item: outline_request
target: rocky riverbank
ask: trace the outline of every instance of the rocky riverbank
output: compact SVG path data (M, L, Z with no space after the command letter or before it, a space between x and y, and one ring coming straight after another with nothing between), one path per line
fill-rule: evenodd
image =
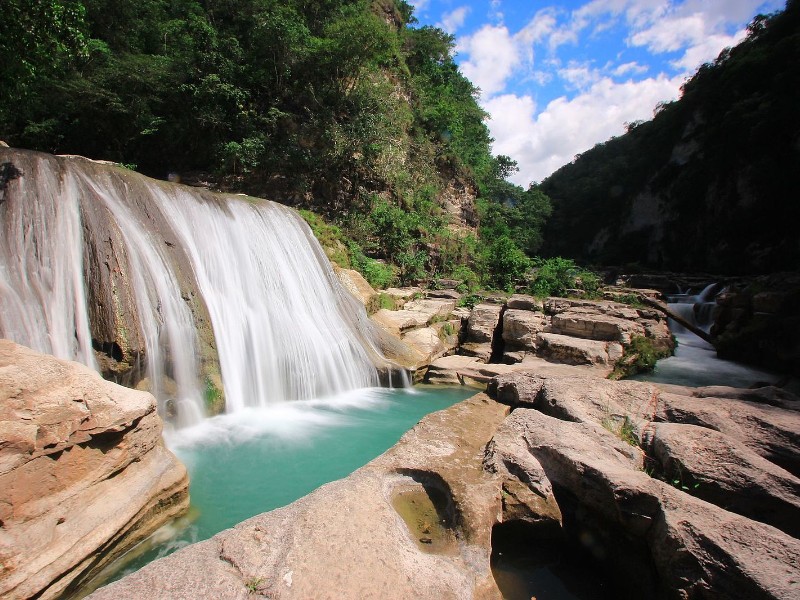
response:
M563 546L578 548L606 574L606 591L626 597L700 598L796 598L800 591L798 516L800 449L798 400L779 389L682 388L634 382L614 382L592 377L543 377L530 373L515 373L492 380L488 392L425 418L390 450L346 478L327 485L284 508L254 517L201 543L186 548L94 593L90 598L369 598L501 598L503 593L492 574L492 565L510 535L520 548Z
M188 480L185 468L163 444L161 419L157 416L155 399L148 393L131 390L103 380L96 372L78 364L37 353L6 340L0 340L0 596L10 599L35 598L58 598L75 590L117 556L189 507Z
M454 290L424 290L420 288L391 288L380 293L394 308L375 309L371 315L386 355L411 370L415 382L484 386L495 375L534 369L543 374L556 375L574 374L576 369L595 376L616 378L636 372L643 352L649 353L651 361L671 355L675 345L663 313L643 305L633 306L611 300L552 298L539 299L523 294L490 297L471 308L458 305L462 295ZM379 294L355 271L340 270L336 273L345 286L368 307L375 307ZM634 297L633 291L617 287L615 295ZM635 290L639 293L659 295L651 290Z

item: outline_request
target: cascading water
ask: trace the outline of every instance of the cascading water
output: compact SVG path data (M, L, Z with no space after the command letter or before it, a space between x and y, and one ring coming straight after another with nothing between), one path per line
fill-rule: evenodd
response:
M744 388L776 381L778 377L773 373L730 361L719 359L713 346L670 318L669 325L678 343L675 355L658 361L653 373L638 374L633 379L694 386L718 385L722 384ZM715 298L722 290L722 285L715 283L707 286L698 294L679 294L670 296L668 305L671 311L681 316L688 322L707 332L713 324L716 305Z
M159 192L161 202L191 261L199 287L209 309L219 353L229 413L247 406L263 406L276 400L316 398L358 388L378 385L377 371L365 347L369 337L356 335L367 326L357 321L366 317L362 308L342 290L324 253L304 222L285 206L228 196L226 204L202 203L185 190L175 189L172 194Z
M3 183L0 198L0 275L0 335L41 351L99 368L94 349L113 345L122 357L146 355L146 377L162 408L179 427L197 422L205 414L201 382L208 377L204 366L218 357L228 412L285 400L313 398L379 384L376 365L385 363L372 341L369 322L360 304L342 289L327 259L303 220L290 209L265 201L213 194L151 180L131 172L82 159L0 149L0 162L12 162L22 176ZM204 343L198 336L196 324L208 314L214 338Z

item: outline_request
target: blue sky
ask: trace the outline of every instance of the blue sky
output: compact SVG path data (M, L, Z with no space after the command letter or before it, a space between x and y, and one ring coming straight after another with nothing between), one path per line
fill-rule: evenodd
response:
M523 186L537 182L599 142L624 133L626 123L651 118L657 103L677 99L681 85L701 64L715 58L722 49L740 42L752 17L784 8L784 0L412 0L420 25L436 25L456 36L457 60L463 73L481 89L481 103L490 115L488 125L494 139L494 153L508 155L518 162L520 170L511 180Z

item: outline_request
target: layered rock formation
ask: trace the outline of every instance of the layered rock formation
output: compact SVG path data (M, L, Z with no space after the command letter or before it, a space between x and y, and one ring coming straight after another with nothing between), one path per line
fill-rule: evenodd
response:
M188 480L185 468L164 445L161 435L162 425L153 396L109 383L87 367L40 354L6 340L0 340L0 595L4 598L56 598L78 587L112 559L188 508Z
M643 596L753 598L794 598L800 593L800 569L795 561L800 549L797 524L800 513L800 480L797 476L797 451L800 446L800 404L796 399L785 402L789 408L771 406L777 392L773 387L749 392L744 401L742 392L730 389L663 388L635 382L614 382L581 378L548 378L519 373L493 380L489 393L517 408L500 428L494 440L514 481L525 481L527 471L543 472L553 489L565 522L565 531L579 531L592 541L592 553L602 558L604 568L629 585L626 593Z
M449 290L444 293L409 290L387 290L402 307L398 310L379 309L372 318L386 333L402 340L406 354L385 344L384 349L388 356L401 362L415 372L415 380L437 383L485 385L493 376L511 371L537 369L546 374L573 374L584 371L604 377L616 370L625 373L637 356L632 347L635 340L643 337L657 355L668 356L672 351L674 343L663 314L653 309L632 307L615 301L553 298L542 300L520 294L490 299L470 309L456 307L458 294ZM431 297L434 293L446 297ZM409 301L409 296L421 296Z

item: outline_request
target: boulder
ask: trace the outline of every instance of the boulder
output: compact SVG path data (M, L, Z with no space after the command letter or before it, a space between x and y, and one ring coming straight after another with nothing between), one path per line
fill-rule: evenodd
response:
M475 305L469 317L467 328L467 341L473 343L492 343L495 332L499 324L504 307L500 304L486 303Z
M55 598L71 593L124 551L188 508L188 479L185 469L163 443L155 399L150 394L128 389L106 381L85 366L43 355L6 340L0 340L0 565L0 595L4 598Z
M513 294L507 301L506 305L508 309L543 312L544 308L544 305L542 300L529 295L517 294Z
M510 352L521 350L535 352L538 347L538 334L544 331L548 325L548 319L543 313L531 312L530 310L508 309L503 313L503 326L502 337L505 343L505 350Z
M588 339L584 339L552 333L537 333L537 341L538 355L555 362L577 365L586 364L608 366L610 372L614 365L623 356L623 349L621 343L599 341Z
M403 341L414 348L425 357L423 362L429 362L444 353L446 348L436 329L427 326L426 328L416 329L410 331L403 336Z
M405 310L391 311L387 309L381 309L371 316L372 320L391 333L395 335L399 335L403 332L418 327L422 327L427 325L428 317L420 313Z
M426 325L435 320L443 320L450 316L455 308L456 301L452 299L442 298L423 298L407 302L403 309L420 313L427 317Z

